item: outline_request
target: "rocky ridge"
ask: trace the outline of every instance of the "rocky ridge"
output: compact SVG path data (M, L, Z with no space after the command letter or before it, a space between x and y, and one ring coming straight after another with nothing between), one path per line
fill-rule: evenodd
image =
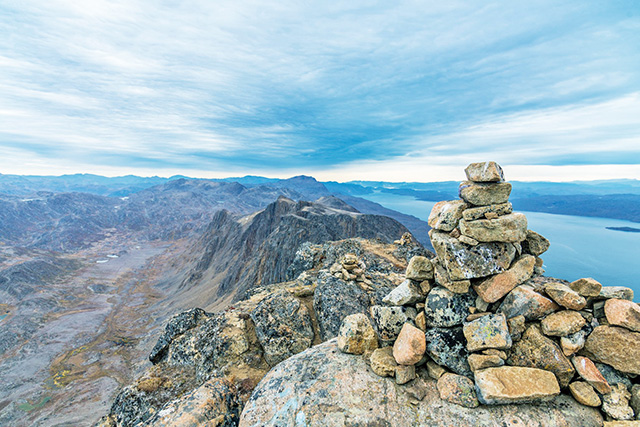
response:
M541 276L543 263L539 256L549 248L549 241L527 228L526 216L513 212L508 200L510 188L499 165L489 162L472 164L465 170L468 180L460 184L460 200L441 202L435 205L429 218L430 234L437 256L431 260L421 257L411 258L406 274L407 279L383 299L384 306L370 308L370 318L349 316L343 321L337 343L341 352L362 355L376 375L395 378L397 384L413 384L421 370L436 381L440 399L468 408L498 405L555 402L560 394L572 396L578 404L599 409L604 418L611 421L640 420L640 408L631 404L632 394L640 389L640 306L634 302L631 288L605 287L590 277L571 283ZM385 320L398 309L417 311L415 319L395 323L391 332ZM363 341L369 327L379 331L379 342ZM252 402L251 410L259 414L259 403ZM251 422L258 418L248 415Z

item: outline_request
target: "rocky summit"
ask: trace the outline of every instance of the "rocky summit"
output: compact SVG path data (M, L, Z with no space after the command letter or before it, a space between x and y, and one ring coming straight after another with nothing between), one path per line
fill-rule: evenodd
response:
M430 235L436 254L429 253L406 234L392 243L360 239L301 245L287 270L291 281L248 289L243 299L218 314L195 309L177 315L169 322L150 356L152 364L135 383L122 390L100 426L204 425L221 427L296 426L585 426L640 426L640 309L630 288L603 286L591 277L572 282L545 276L541 256L549 247L549 240L528 228L526 216L513 210L509 198L512 189L498 163L472 163L465 171L466 179L460 186L460 200L437 202L429 216Z

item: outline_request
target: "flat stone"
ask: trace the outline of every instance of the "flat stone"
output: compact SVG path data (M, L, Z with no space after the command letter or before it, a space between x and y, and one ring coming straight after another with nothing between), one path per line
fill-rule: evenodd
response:
M370 366L375 374L382 377L394 377L396 369L398 365L393 356L393 348L389 346L390 347L379 348L373 351L370 357Z
M471 376L471 371L467 361L468 353L466 349L464 334L461 327L455 327L451 328L431 328L425 334L427 345L427 354L437 363L460 375Z
M470 280L466 280L452 281L449 276L445 268L439 263L434 263L435 283L448 289L452 292L457 293L467 293L471 285Z
M601 405L601 401L591 385L586 382L581 381L577 381L569 384L569 389L573 397L580 403L587 406L594 407L598 407Z
M362 313L355 313L344 318L340 328L337 340L338 347L342 352L352 354L362 354L369 350L373 350L378 348L378 341L376 333L367 316Z
M603 395L602 405L601 409L604 413L617 420L634 420L634 413L632 408L630 407L629 402L631 395L625 386L621 384L616 384L612 389L610 393Z
M444 231L451 231L457 228L459 220L462 218L462 212L470 206L462 200L453 200L451 201L442 201L435 204L428 218L428 224L431 228Z
M476 371L474 375L480 402L484 404L498 404L540 402L548 401L561 392L555 376L551 372L541 369L522 367L504 366Z
M566 387L574 376L575 370L572 364L564 355L562 351L554 341L544 336L536 324L531 324L527 329L520 340L514 343L507 359L507 364L514 366L530 367L535 368L544 369L551 372L556 376L561 387Z
M515 262L509 269L502 273L497 274L486 279L478 283L473 285L474 289L479 296L487 303L494 303L506 295L517 286L523 283L532 276L535 262L534 256L529 255L524 255Z
M541 330L545 335L552 336L563 337L578 332L582 327L586 325L586 321L582 315L579 312L571 310L563 310L549 315L541 321Z
M502 349L509 349L512 345L512 341L509 332L505 316L502 314L491 314L479 318L463 325L463 332L467 342L467 351L472 352L491 348Z
M422 359L426 350L426 343L424 331L406 322L403 326L393 346L393 355L397 363L401 365L414 365Z
M465 173L468 180L475 182L497 182L504 181L504 173L500 165L493 161L484 162L472 163L465 168Z
M576 356L572 358L572 362L579 376L586 381L600 393L605 394L611 392L611 387L595 365L590 359L582 356Z
M520 285L515 288L505 297L498 310L498 312L504 313L507 318L515 317L519 315L523 315L527 321L536 320L560 309L560 307L552 300L535 291L530 285Z
M483 354L488 355L495 355L503 359L504 360L506 360L507 356L506 352L498 349L490 348L492 349L486 349L482 351Z
M520 340L522 335L526 328L526 321L525 316L519 315L514 317L507 319L508 329L509 327L509 332L513 342Z
M608 299L605 304L604 309L607 320L610 325L621 326L635 332L640 332L640 306L637 304L631 301L620 299Z
M515 256L516 251L514 246L509 243L481 243L475 246L469 246L443 232L435 230L430 230L429 234L433 246L439 259L443 262L451 280L463 280L484 277L502 272L509 268Z
M454 293L443 287L435 287L429 294L425 301L425 318L427 327L450 327L462 324L469 313L469 307L473 307L475 302L475 296L471 294L460 294Z
M467 208L463 213L463 219L469 221L485 218L487 213L492 213L500 216L509 214L513 212L512 204L508 201L507 203L497 204L486 206Z
M401 365L396 366L395 376L396 384L400 384L400 385L408 383L416 378L415 367L414 365L407 365L409 366Z
M405 323L414 319L410 314L410 308L397 306L381 306L377 305L370 308L370 312L374 327L383 346L392 345L399 333Z
M588 354L589 358L595 361L607 364L622 372L640 375L640 333L630 331L624 328L613 326L597 326L587 338L584 349Z
M602 286L599 282L592 278L582 278L573 282L569 285L571 289L577 292L581 295L585 297L594 297L599 296Z
M415 256L410 259L406 270L405 277L408 279L419 281L430 280L434 278L433 271L433 266L431 261L427 258L423 256Z
M560 342L562 350L564 355L568 357L578 352L584 347L585 341L587 335L585 331L582 330L567 336L561 337Z
M470 237L464 235L460 235L458 238L459 241L470 246L475 246L479 244L480 243L476 240Z
M581 310L586 306L587 302L585 298L568 286L561 283L552 282L545 285L544 289L546 294L557 303L562 306L572 310Z
M430 360L426 363L427 368L428 376L437 381L439 378L447 372L446 369L434 362Z
M506 242L515 243L523 241L526 237L527 229L527 220L525 215L521 213L512 213L492 219L481 219L469 221L463 219L459 221L459 226L461 234L477 240L479 242Z
M550 245L549 240L532 230L527 230L526 237L522 243L522 247L523 253L531 254L535 256L538 256L545 252L549 249Z
M450 373L446 373L438 379L437 386L441 399L468 408L474 408L480 405L476 396L474 383L467 377Z
M604 299L621 299L626 300L633 301L634 295L634 291L628 287L616 286L603 286L597 298Z
M474 354L470 354L468 357L468 361L471 371L474 372L478 370L484 369L492 367L504 366L505 360L496 355Z
M506 203L508 200L512 188L511 184L507 182L493 183L476 183L469 181L463 181L459 187L459 197L469 204L476 206L485 206Z
M413 304L420 300L424 299L424 295L420 286L409 279L406 279L383 298L383 302L387 304L398 306Z

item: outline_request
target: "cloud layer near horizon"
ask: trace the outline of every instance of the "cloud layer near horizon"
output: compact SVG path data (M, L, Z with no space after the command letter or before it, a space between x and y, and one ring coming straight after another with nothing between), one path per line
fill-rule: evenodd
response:
M640 8L635 1L487 2L480 8L469 2L321 2L195 1L184 2L139 0L53 0L46 2L23 0L0 7L0 173L125 172L140 173L229 174L257 172L270 175L309 172L340 179L360 171L402 169L407 180L420 181L422 177L408 176L423 168L454 168L475 160L494 159L506 165L547 166L626 165L619 170L637 171L640 158Z

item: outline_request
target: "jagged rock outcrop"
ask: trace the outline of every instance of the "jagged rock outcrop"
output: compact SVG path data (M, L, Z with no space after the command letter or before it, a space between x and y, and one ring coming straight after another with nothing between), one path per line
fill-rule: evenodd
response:
M590 427L602 426L603 419L597 410L580 405L570 397L565 395L556 398L544 405L505 405L468 408L441 399L434 380L428 378L425 370L421 368L417 379L405 385L397 385L392 378L382 378L373 373L360 356L344 354L339 351L335 340L331 340L288 359L271 370L260 383L245 406L239 423L240 427L310 426L415 426L419 425L448 427L452 425L469 426L527 425L548 427L573 426Z

